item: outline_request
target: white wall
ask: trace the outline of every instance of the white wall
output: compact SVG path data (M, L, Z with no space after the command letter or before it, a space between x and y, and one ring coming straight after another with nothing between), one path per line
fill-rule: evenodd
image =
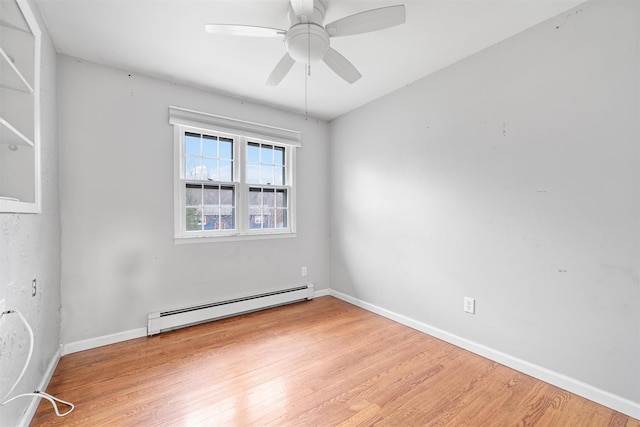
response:
M328 236L327 199L328 124L320 121L175 84L62 56L59 60L60 110L62 252L62 340L65 344L146 327L146 314L152 311L214 301L247 293L312 282L320 289L328 287ZM286 239L175 245L173 236L173 129L168 122L168 109L170 105L301 131L304 145L297 152L298 237ZM308 278L301 277L301 266L308 266Z
M632 402L640 402L640 305L639 258L640 178L639 85L640 3L611 1L585 4L331 122L331 289L584 383ZM476 298L476 315L463 314L463 296Z
M35 336L34 353L28 370L12 396L32 391L38 388L57 360L60 343L60 228L58 179L57 76L57 54L35 4L31 2L34 13L39 22L42 32L41 85L41 141L42 193L42 214L10 214L0 213L0 300L5 299L5 309L20 310L32 328ZM29 341L27 332L16 315L4 315L0 321L0 399L4 398L19 374L26 360ZM18 425L33 399L21 398L0 407L0 426ZM36 297L31 297L31 280L37 278L38 287Z

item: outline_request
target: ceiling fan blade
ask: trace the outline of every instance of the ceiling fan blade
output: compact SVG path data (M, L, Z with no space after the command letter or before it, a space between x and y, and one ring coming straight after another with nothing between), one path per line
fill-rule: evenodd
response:
M342 55L332 48L329 48L323 59L323 60L336 74L349 83L352 84L362 77L358 70Z
M302 15L307 16L308 20L312 20L314 12L314 0L291 0L291 5L294 12L297 17Z
M326 25L325 28L331 37L352 35L370 32L379 30L405 23L406 19L406 11L404 5L398 5L370 10L351 15L337 20Z
M276 37L283 36L286 32L286 30L264 27L244 25L224 24L205 24L205 29L206 33L225 35L256 37Z
M277 64L267 80L267 85L275 86L279 84L282 80L288 73L294 64L295 62L293 58L288 54L290 53L286 53Z

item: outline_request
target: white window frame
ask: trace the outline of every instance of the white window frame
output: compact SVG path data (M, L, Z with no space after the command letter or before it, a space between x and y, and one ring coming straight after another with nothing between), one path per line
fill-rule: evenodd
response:
M255 239L285 238L296 236L296 187L295 182L296 148L301 147L301 133L297 131L223 117L178 107L169 106L169 122L174 128L174 238L176 243L195 243ZM235 230L208 230L186 231L186 184L195 180L184 179L184 145L186 132L206 134L233 139L233 184L235 188ZM278 188L286 188L288 196L288 215L287 228L257 229L249 228L249 187ZM251 184L246 182L247 146L249 142L285 147L286 178L284 186L273 186L261 184ZM213 180L212 185L220 184Z

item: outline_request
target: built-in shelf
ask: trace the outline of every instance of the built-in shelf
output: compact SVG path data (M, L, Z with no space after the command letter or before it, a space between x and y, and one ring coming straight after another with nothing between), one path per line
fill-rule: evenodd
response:
M25 146L25 145L33 147L34 143L31 139L24 135L17 129L8 122L1 117L0 118L0 140L2 144L12 146Z
M1 0L0 5L0 187L0 212L25 213L40 213L40 196L39 104L40 48L41 32L28 0Z
M22 73L16 66L14 63L14 59L3 50L2 46L0 46L0 71L2 87L6 89L12 89L28 93L33 93L33 88Z

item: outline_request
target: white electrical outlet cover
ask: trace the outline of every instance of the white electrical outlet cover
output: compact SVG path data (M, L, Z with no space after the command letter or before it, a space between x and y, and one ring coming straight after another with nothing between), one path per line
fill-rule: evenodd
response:
M469 297L465 297L464 300L464 311L471 314L475 314L475 301L474 299Z

